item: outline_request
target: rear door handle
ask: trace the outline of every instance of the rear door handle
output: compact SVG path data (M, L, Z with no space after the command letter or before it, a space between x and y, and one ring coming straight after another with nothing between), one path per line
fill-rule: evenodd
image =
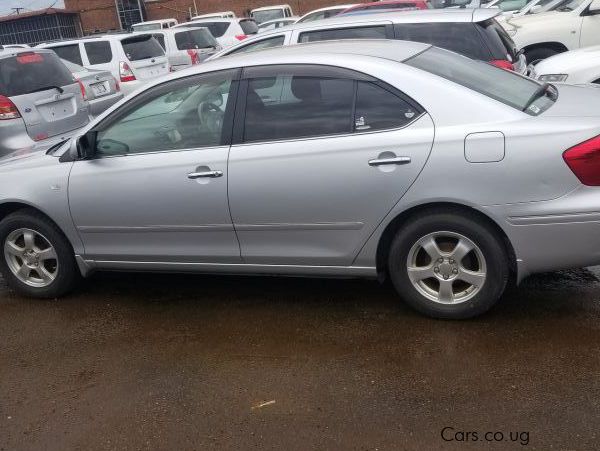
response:
M223 176L223 172L221 171L204 171L202 172L192 172L187 175L188 179L210 178L218 178Z
M395 165L403 165L411 163L411 158L406 156L401 156L399 157L388 158L378 159L373 159L368 161L369 166Z

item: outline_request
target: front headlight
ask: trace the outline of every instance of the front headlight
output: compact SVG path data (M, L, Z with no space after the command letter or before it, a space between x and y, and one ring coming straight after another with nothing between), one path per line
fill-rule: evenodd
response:
M539 75L538 78L539 81L548 82L563 82L568 78L568 74L546 74L542 75Z

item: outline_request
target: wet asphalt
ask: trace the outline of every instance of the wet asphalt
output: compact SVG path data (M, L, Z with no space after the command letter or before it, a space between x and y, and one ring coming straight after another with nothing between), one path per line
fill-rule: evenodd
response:
M600 269L596 268L534 276L507 294L496 308L480 318L462 322L438 321L421 317L399 302L392 289L372 281L253 277L218 277L187 275L98 274L85 281L73 295L58 301L35 301L17 297L0 281L0 450L183 450L228 449L343 450L530 449L583 450L600 449Z

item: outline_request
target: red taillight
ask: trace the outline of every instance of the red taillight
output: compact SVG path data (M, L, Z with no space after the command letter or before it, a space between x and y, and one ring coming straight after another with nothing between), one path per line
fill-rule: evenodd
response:
M80 88L83 99L83 100L87 100L87 96L85 88L83 84L80 80L77 80L78 83Z
M26 64L39 63L44 61L44 58L42 54L31 52L24 52L26 53L21 53L17 55L16 59L19 64Z
M490 63L495 66L504 69L513 71L515 70L514 66L510 61L504 60L494 60L490 61Z
M121 89L120 84L118 80L115 80L117 79L113 77L115 82L115 88L117 92L120 92Z
M197 51L192 49L188 49L187 52L191 59L191 63L192 65L196 65L200 63L199 56Z
M49 136L48 133L40 133L33 137L33 140L37 142L37 141L41 141L47 139L48 139Z
M563 158L569 167L584 185L593 186L600 186L600 136L598 136L575 146L567 150L563 154Z
M247 38L248 36L244 34L240 34L242 35L236 35L235 38L240 41L241 41Z
M12 101L8 98L4 96L0 95L0 120L4 120L15 119L22 117L21 116L18 110Z
M125 62L121 61L119 64L119 69L120 81L123 82L127 82L134 81L137 79L136 78L128 64Z

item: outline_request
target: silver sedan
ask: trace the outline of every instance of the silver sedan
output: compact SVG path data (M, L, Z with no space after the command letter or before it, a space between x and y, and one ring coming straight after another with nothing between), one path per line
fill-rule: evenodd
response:
M500 298L506 286L532 273L600 263L600 121L598 89L544 84L425 44L396 41L363 40L308 44L219 59L157 81L110 108L68 142L43 152L15 154L0 161L0 270L13 290L32 297L60 297L72 288L77 278L98 270L129 270L390 278L402 298L421 313L440 318L467 318L483 313Z

